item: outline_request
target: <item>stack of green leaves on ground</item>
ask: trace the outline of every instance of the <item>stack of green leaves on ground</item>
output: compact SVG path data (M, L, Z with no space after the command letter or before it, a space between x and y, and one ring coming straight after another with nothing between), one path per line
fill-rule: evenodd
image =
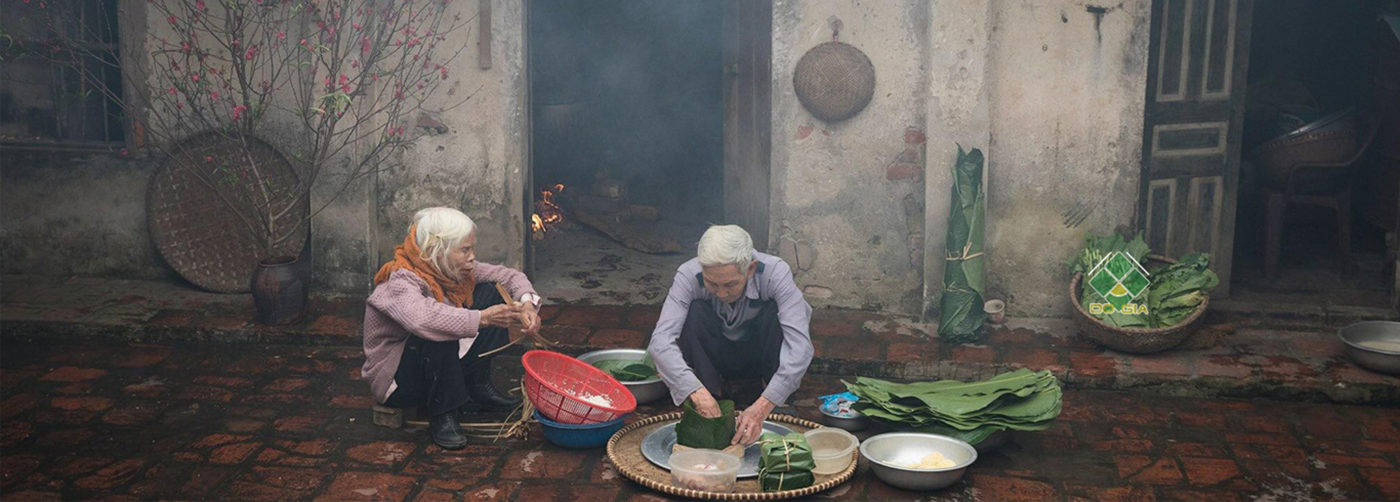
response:
M765 432L760 436L759 479L764 492L800 489L812 485L814 481L812 470L815 466L810 444L804 435L796 432L781 436L771 432Z
M981 381L967 382L952 380L906 383L897 383L859 376L855 382L844 382L849 390L861 398L853 407L865 415L920 431L948 435L975 444L1001 430L1034 431L1045 430L1061 410L1061 390L1057 379L1048 371L1037 372L1022 368Z
M1156 328L1173 326L1182 322L1191 315L1219 282L1217 275L1209 269L1209 254L1193 253L1182 257L1177 263L1148 269L1149 286L1146 292L1137 298L1137 302L1147 306L1147 314L1129 314L1115 312L1091 315L1112 326L1123 328ZM1071 272L1083 273L1086 277L1102 259L1120 250L1141 264L1150 250L1140 233L1130 241L1117 234L1101 236L1086 235L1084 248L1069 263ZM1092 287L1082 287L1080 302L1087 312L1090 304L1107 302Z

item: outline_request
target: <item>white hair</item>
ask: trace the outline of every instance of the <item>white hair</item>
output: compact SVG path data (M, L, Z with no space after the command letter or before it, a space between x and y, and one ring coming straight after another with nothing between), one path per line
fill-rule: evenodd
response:
M439 272L450 277L455 277L456 273L447 266L447 254L475 231L476 227L473 221L461 211L446 207L432 207L420 210L414 215L413 224L417 225L414 239L422 254L422 258L433 264Z
M754 249L751 237L744 229L736 225L713 225L708 228L701 237L697 246L697 256L701 266L735 265L742 274L754 260Z

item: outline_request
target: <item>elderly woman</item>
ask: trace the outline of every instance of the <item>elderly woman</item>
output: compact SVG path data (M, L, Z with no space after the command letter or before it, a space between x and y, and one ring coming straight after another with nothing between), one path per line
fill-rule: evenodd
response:
M499 394L490 381L490 359L478 355L508 343L510 326L520 326L527 335L539 330L537 310L540 300L524 273L503 266L475 261L476 234L473 221L457 209L438 207L418 211L402 244L395 248L394 258L382 266L374 278L376 286L367 300L362 340L366 359L361 372L369 382L377 402L394 408L422 407L431 415L429 431L434 442L445 449L460 449L468 442L458 422L458 410L470 400L485 409L509 409L519 401ZM514 307L506 304L495 285L503 285L508 293L519 300Z

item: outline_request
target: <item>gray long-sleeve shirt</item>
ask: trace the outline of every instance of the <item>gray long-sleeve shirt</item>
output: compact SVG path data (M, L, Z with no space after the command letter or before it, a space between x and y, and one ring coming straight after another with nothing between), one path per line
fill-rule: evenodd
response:
M790 268L781 258L756 251L755 256L759 263L758 269L745 287L744 300L732 305L719 301L702 286L701 269L698 259L691 259L678 268L648 347L662 379L670 390L674 403L679 405L703 385L684 361L678 342L679 335L688 313L691 301L708 300L714 303L717 315L725 327L724 336L735 340L744 334L738 327L758 314L758 308L749 308L749 300L765 301L774 300L777 304L779 322L783 336L778 369L761 395L776 405L782 405L799 386L813 356L813 347L810 339L809 328L812 310L794 281Z

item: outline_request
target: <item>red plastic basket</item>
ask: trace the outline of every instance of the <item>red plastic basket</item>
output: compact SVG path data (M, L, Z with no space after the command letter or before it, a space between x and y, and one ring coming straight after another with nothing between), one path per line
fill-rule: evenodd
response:
M634 396L624 385L607 373L589 364L572 357L555 352L542 350L530 350L521 357L525 373L523 382L526 395L543 416L551 420L566 424L589 424L606 422L620 417L635 410L636 404ZM612 403L610 407L581 400L582 395L602 396Z

